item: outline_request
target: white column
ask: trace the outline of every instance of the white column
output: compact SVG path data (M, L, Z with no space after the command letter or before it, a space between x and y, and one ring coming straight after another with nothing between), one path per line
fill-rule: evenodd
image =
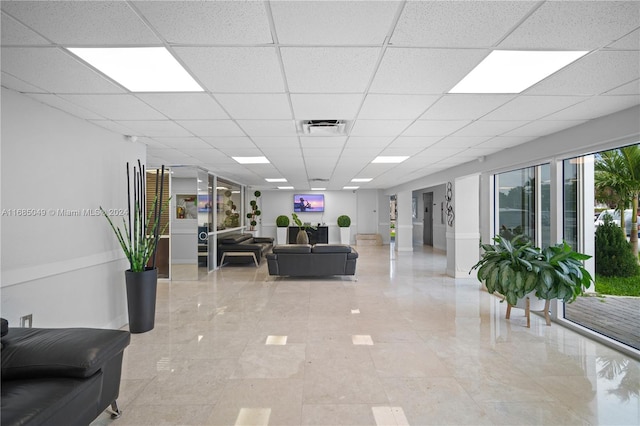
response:
M413 251L413 242L412 199L412 191L403 191L398 193L396 198L398 211L396 223L396 246L398 251Z
M479 200L480 186L480 175L473 175L456 179L453 186L453 197L455 217L453 230L454 248L454 258L453 277L469 277L469 272L471 268L479 259L480 225L479 219L480 215L480 204ZM448 255L448 270L450 270L449 259Z

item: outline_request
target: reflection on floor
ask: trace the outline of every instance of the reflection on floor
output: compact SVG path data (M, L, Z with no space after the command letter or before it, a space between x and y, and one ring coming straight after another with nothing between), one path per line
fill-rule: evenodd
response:
M446 257L417 246L414 252L389 253L389 246L358 247L357 281L346 277L303 279L273 278L267 275L266 265L223 268L198 281L160 283L156 327L150 332L134 336L125 353L120 401L124 414L114 422L104 413L93 425L148 425L171 424L206 425L362 425L597 424L640 425L640 363L554 323L550 328L535 314L528 330L522 311L515 310L510 321L505 320L505 304L480 289L474 278L454 279L444 276Z

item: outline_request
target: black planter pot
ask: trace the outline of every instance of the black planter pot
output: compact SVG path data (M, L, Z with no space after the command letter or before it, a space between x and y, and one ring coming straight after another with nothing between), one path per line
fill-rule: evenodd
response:
M125 271L129 325L129 331L132 333L141 333L149 331L154 328L156 303L157 283L158 272L156 268L149 268L143 272L133 272L130 270Z

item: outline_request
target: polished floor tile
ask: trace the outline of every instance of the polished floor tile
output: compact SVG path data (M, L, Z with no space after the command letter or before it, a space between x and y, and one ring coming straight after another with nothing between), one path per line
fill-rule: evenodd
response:
M105 412L92 425L369 425L574 425L640 425L640 362L557 324L547 327L540 315L533 315L531 328L526 328L523 313L515 309L510 320L505 320L505 305L482 289L473 277L458 280L445 276L446 256L418 246L411 252L390 252L389 246L360 246L356 281L355 277L293 278L269 277L266 266L226 266L197 281L160 281L155 329L147 333L133 335L124 357L119 405L124 410L121 418L113 421Z

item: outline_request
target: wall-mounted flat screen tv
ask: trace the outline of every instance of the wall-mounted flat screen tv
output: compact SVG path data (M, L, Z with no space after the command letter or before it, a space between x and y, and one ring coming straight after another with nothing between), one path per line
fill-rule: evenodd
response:
M324 194L294 194L294 212L324 212Z

